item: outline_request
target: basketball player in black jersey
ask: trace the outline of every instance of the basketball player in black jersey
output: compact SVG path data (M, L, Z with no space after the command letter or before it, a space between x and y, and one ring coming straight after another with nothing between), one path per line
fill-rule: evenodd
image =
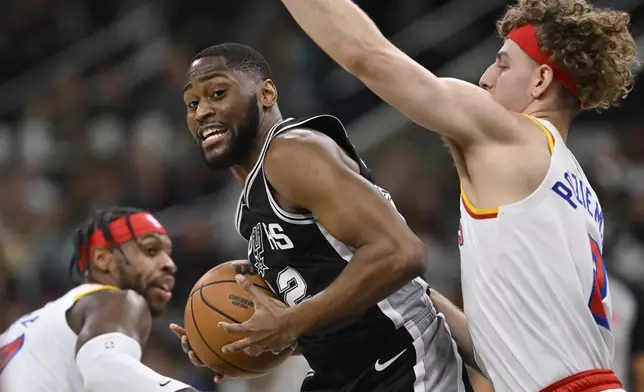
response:
M341 122L333 116L322 115L301 119L282 118L277 103L277 90L266 60L255 50L239 44L221 44L206 49L196 56L189 69L184 94L189 129L203 152L206 162L214 168L230 168L243 188L236 216L236 229L248 242L248 259L282 301L272 300L238 275L238 282L255 298L255 315L247 322L240 324L219 323L224 330L234 333L247 333L248 337L223 348L226 352L244 351L252 356L267 350L280 351L295 344L313 369L302 385L302 391L427 391L438 392L465 391L466 377L463 364L442 317L437 316L427 294L427 284L420 278L427 262L423 244L411 231L396 210L388 193L371 182L369 170L354 149ZM181 328L173 325L193 361L199 364Z

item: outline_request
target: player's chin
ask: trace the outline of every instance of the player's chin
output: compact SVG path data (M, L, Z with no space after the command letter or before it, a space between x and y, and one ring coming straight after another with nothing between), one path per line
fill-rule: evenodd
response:
M230 145L227 143L213 148L204 148L203 153L206 161L210 167L221 169L226 169L233 166L234 162L231 158L229 151L230 151Z
M156 287L152 287L147 290L146 297L148 304L153 316L157 316L161 314L164 310L166 306L169 302L172 296L171 292Z
M167 303L168 302L156 302L149 300L148 301L148 306L151 313L153 317L158 317L162 315L165 310Z

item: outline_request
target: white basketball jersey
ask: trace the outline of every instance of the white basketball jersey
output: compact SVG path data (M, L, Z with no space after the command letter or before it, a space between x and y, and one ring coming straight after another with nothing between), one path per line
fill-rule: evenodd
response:
M578 372L594 369L611 369L614 349L614 340L610 330L611 309L607 278L602 256L604 226L602 210L596 195L577 161L551 122L530 117L547 135L552 156L549 170L537 190L524 200L494 209L482 210L474 208L463 192L461 200L461 224L459 228L464 306L479 365L493 384L496 392L539 391L555 382Z
M117 289L114 287L95 284L83 284L73 289L58 299L33 312L22 317L10 326L0 337L0 390L4 392L17 392L21 391L38 392L85 392L84 383L75 361L75 351L77 336L67 324L66 313L78 299L92 292L108 289Z

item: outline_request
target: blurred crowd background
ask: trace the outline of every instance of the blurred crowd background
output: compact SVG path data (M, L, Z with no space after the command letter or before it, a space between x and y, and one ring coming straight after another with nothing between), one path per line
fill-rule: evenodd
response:
M169 320L182 323L184 301L194 282L208 269L221 262L245 257L245 244L234 232L232 218L239 190L229 173L208 170L185 125L182 92L185 72L192 56L205 46L228 41L241 42L261 51L272 66L283 114L295 117L327 112L343 119L354 142L374 171L377 182L389 191L411 227L426 243L429 254L427 281L458 304L460 300L458 248L456 242L459 185L450 158L438 137L417 127L382 102L320 52L297 27L278 0L211 1L139 0L4 0L0 18L0 331L18 317L63 293L75 284L69 273L70 234L93 209L119 204L152 210L172 234L175 259L180 269L171 308L158 322L145 352L145 362L163 374L187 381L199 389L212 390L211 374L191 367L167 327ZM574 126L569 141L603 201L606 228L605 259L610 271L615 318L612 322L617 341L616 369L631 391L644 391L644 301L640 293L644 284L644 89L638 85L621 108L602 113L583 113ZM475 82L493 59L500 43L494 35L494 20L503 12L508 0L357 0L395 44L435 73ZM235 391L296 390L307 366L299 362L258 383L230 382L216 390ZM595 2L631 12L641 55L644 49L644 0L614 0Z

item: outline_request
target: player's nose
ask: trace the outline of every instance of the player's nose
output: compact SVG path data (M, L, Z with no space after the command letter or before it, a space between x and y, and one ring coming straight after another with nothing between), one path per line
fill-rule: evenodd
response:
M493 78L492 74L491 69L493 65L490 65L486 70L481 77L479 81L479 86L484 89L489 91L492 87L493 83L492 78Z
M196 110L195 114L195 118L198 123L202 123L210 117L215 115L215 111L213 107L209 104L206 102L201 101L203 102L200 102Z
M172 275L175 275L177 271L177 267L174 261L170 255L166 254L163 255L163 256L159 258L159 267L164 273Z

